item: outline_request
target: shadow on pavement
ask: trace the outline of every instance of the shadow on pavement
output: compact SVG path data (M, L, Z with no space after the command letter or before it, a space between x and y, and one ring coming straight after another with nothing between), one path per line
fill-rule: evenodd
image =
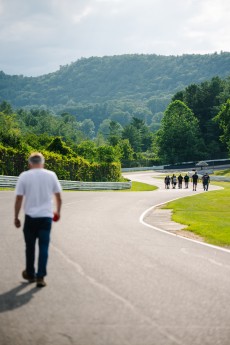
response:
M21 283L20 285L0 295L0 313L1 313L19 308L24 305L30 302L31 300L34 296L34 294L41 290L32 284L25 283ZM23 289L29 286L33 287L29 291L23 292Z

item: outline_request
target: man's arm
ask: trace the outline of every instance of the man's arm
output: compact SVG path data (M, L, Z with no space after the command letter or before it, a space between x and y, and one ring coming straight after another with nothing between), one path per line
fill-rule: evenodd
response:
M61 193L55 193L56 205L56 212L59 218L60 218L61 206L62 204Z
M21 226L21 222L20 222L19 218L18 218L22 203L23 199L23 195L17 195L15 201L15 208L14 206L15 214L14 223L17 228L19 228Z

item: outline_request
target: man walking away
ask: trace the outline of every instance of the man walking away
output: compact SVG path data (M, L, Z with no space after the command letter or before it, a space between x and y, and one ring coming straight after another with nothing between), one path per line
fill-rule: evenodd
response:
M167 175L165 178L165 188L168 189L170 188L170 177Z
M24 172L20 175L16 187L15 214L14 225L18 228L22 225L18 217L24 197L25 199L24 207L25 215L25 220L23 229L26 249L26 267L22 274L23 278L30 282L36 282L38 287L42 287L46 286L44 278L47 274L47 268L48 252L53 214L53 209L52 200L54 194L56 201L56 219L60 219L61 202L61 187L56 175L54 172L44 169L45 160L41 153L32 153L29 158L29 164L30 170ZM35 248L37 238L39 247L38 266L36 274L34 265L35 257Z
M202 180L204 191L208 191L209 184L210 182L210 178L208 174L206 173L205 173L202 178Z
M165 184L165 190L167 187L167 175L164 180Z
M182 189L182 186L183 178L181 174L178 176L178 188L181 189Z
M189 176L187 174L184 176L185 188L188 189L189 180Z
M198 177L199 179L197 172L195 172L192 176L193 187L193 191L196 191L197 187Z
M173 174L172 178L171 176L172 186L174 190L176 187L177 181L177 177Z

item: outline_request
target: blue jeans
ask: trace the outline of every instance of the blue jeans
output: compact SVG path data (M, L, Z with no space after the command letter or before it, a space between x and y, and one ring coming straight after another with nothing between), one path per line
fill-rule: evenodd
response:
M46 276L47 272L46 270L48 258L48 251L50 239L50 234L52 222L52 218L45 217L41 218L33 218L27 215L26 214L25 219L24 227L23 229L26 247L26 271L29 276L34 277L35 275L35 269L34 265L35 259L35 250L36 240L38 239L39 250L38 265L37 277L40 278Z

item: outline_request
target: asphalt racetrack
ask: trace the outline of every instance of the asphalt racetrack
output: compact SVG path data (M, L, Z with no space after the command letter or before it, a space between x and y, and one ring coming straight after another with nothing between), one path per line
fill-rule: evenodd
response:
M224 251L197 243L149 228L140 222L141 215L152 206L179 197L194 194L191 190L165 190L161 181L152 177L153 173L131 174L132 179L159 185L160 189L152 192L63 192L64 202L61 221L53 225L46 288L39 289L22 281L21 272L24 268L24 241L21 229L16 229L13 225L13 214L14 192L0 192L0 235L1 245L0 256L1 268L0 291L0 345L7 345L183 345L230 345L230 252Z

